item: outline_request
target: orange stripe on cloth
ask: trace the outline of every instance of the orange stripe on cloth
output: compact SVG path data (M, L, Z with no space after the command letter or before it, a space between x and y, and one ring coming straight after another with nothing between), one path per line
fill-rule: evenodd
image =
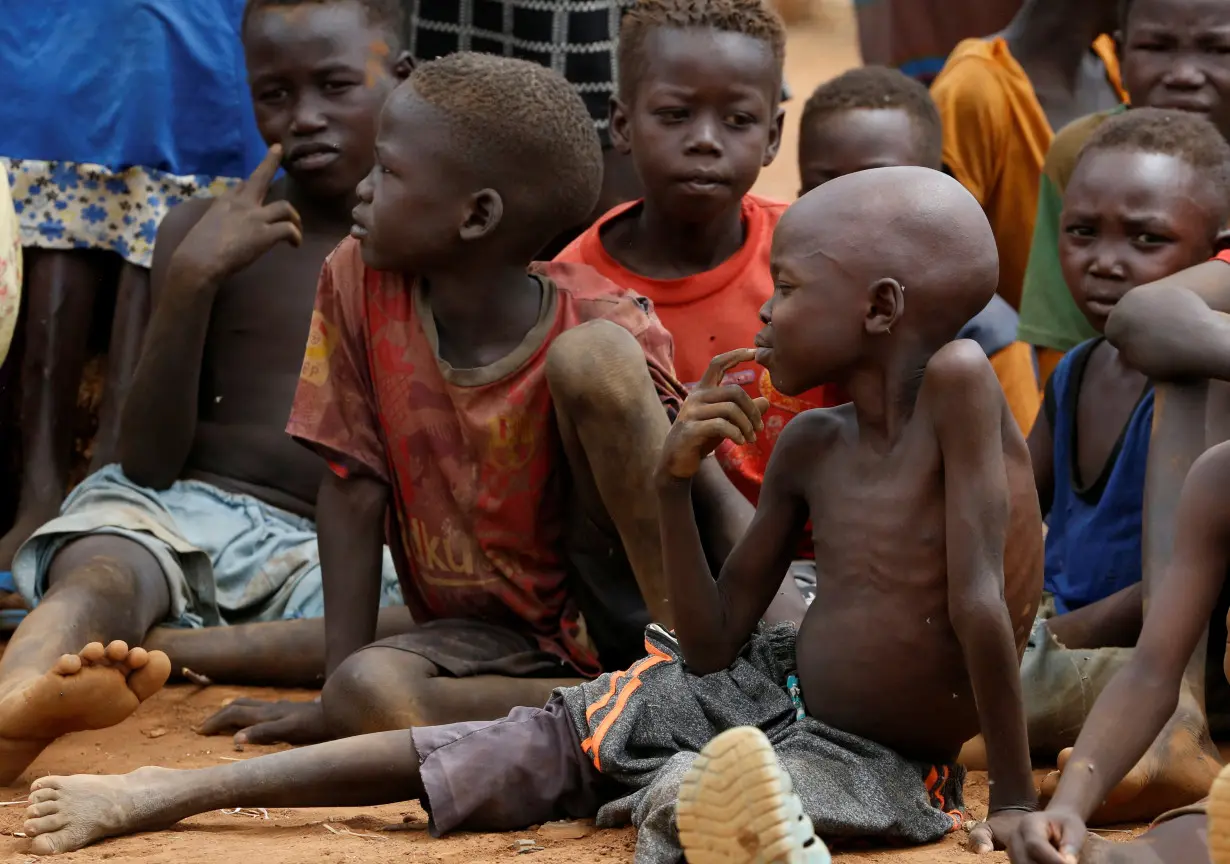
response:
M640 677L645 671L664 662L671 662L673 658L646 642L646 648L650 655L635 663L627 672L628 680L611 710L599 725L592 735L581 742L581 749L590 756L596 769L601 771L600 748L602 740L623 711L630 697L642 684ZM606 705L614 694L618 683L618 673L612 676L611 686L607 694L600 700L589 707L586 712L587 722L591 719L594 713Z

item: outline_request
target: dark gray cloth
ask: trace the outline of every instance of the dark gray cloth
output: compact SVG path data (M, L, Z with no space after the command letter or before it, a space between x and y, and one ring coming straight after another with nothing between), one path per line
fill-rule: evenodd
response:
M985 308L965 325L957 335L957 339L970 339L979 343L988 358L1016 341L1020 315L1009 304L996 294Z
M758 631L728 670L700 677L686 671L673 636L654 625L645 632L649 656L625 672L604 675L593 681L558 691L576 726L576 734L604 777L623 786L623 796L604 803L596 814L600 828L632 823L638 830L636 864L673 864L682 858L674 818L679 785L699 750L720 732L738 726L756 726L766 734L817 832L823 838L864 837L918 844L937 840L961 825L963 769L958 765L936 766L911 762L885 747L828 726L809 716L798 720L785 680L795 667L795 631L787 624Z

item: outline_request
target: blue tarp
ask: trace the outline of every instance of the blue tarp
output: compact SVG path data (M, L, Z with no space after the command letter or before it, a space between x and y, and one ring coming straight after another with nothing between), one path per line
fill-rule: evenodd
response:
M239 29L245 0L5 0L0 3L0 157L100 164L117 171L137 164L178 175L244 177L265 153L252 116Z

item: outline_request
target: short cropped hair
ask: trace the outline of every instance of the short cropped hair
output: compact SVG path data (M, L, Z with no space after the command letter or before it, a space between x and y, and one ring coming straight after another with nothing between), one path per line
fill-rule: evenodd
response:
M803 106L800 128L806 129L814 120L855 109L900 109L910 117L914 129L915 145L920 164L938 170L942 163L942 126L938 110L926 86L895 69L882 66L868 66L853 69L818 87Z
M786 35L784 22L767 0L639 0L623 15L618 51L619 93L626 98L632 95L639 80L639 70L643 68L644 44L650 31L657 28L708 29L742 34L767 43L771 49L779 74L784 64Z
M1216 231L1221 229L1230 217L1230 146L1211 122L1203 116L1184 111L1150 108L1136 108L1106 120L1091 136L1079 153L1077 164L1091 153L1112 150L1124 150L1168 155L1184 161L1196 171L1215 199Z
M526 237L527 255L533 255L560 233L582 223L594 210L601 190L603 173L602 149L590 115L577 91L559 74L535 63L495 55L459 52L417 65L408 82L416 96L446 116L458 155L498 189L505 201L505 222Z
M355 3L365 10L371 24L378 26L395 40L394 44L400 45L405 31L405 14L401 0L247 0L241 21L241 34L246 32L250 19L255 12L273 8L286 8L310 5L336 5L344 3Z

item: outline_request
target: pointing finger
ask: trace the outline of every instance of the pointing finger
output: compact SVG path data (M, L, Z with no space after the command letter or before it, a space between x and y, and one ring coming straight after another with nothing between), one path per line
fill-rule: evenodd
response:
M742 348L723 353L713 358L697 386L701 388L711 388L720 384L727 371L740 363L754 359L756 352L754 348Z
M280 145L276 144L270 147L265 157L252 173L241 189L241 194L253 202L259 204L263 201L273 180L280 166L283 152Z

